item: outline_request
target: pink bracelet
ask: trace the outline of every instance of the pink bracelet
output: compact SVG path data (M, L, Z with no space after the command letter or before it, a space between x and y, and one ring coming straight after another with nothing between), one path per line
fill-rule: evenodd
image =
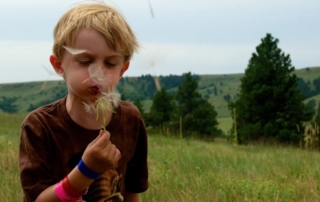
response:
M80 192L75 191L71 186L68 179L68 176L66 176L61 182L63 189L67 195L73 198L78 198L87 193L88 189L88 188Z
M82 197L75 198L68 195L65 191L62 185L62 181L60 181L60 182L56 184L55 193L58 198L63 202L75 202L79 200L82 201Z

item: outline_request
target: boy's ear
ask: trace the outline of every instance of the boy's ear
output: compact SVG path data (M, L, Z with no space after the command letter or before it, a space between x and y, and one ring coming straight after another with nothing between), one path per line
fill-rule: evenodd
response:
M130 63L129 61L125 63L122 68L120 73L120 77L122 77L125 71L127 71L129 67Z
M64 72L62 67L61 62L55 55L51 55L50 58L50 62L56 73L57 74L61 76L63 76Z

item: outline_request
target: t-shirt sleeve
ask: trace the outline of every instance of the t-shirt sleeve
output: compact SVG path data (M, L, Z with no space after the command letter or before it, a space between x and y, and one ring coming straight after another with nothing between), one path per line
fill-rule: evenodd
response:
M146 129L143 121L141 119L139 133L135 151L131 160L128 164L127 171L125 179L126 186L126 192L133 193L139 193L143 192L147 190L149 186L148 177L148 166L147 162L148 148L148 143Z
M20 178L22 187L24 194L24 202L34 201L42 191L43 191L54 183L54 179L52 175L53 172L48 164L50 156L49 155L50 147L48 143L50 140L45 135L45 128L42 124L38 117L32 114L26 118L21 127L20 140L19 156L19 160Z

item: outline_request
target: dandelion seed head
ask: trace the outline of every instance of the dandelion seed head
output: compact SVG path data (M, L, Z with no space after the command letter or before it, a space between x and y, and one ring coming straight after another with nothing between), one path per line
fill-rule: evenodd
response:
M120 93L115 90L111 90L113 91L110 91L106 93L107 92L102 92L102 96L105 100L105 102L109 102L112 106L114 108L118 107L121 95L120 97Z
M88 68L89 78L88 78L81 83L86 83L89 79L94 85L98 86L100 93L97 98L97 100L93 103L84 103L84 106L85 110L89 113L96 113L96 119L98 120L102 120L102 126L105 130L105 125L107 118L107 113L110 112L114 113L116 108L118 107L120 99L120 95L116 90L116 86L113 86L112 76L108 74L107 70L103 67L94 63L91 63Z

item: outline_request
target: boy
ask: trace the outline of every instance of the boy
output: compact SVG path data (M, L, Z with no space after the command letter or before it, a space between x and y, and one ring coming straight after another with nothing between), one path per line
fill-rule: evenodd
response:
M19 159L20 177L24 195L24 201L43 201L47 202L64 201L76 201L81 200L98 202L110 199L110 195L115 195L127 202L136 202L140 201L139 193L146 191L148 187L147 146L147 137L144 123L139 112L135 106L127 102L118 101L114 90L123 74L128 69L130 60L133 54L138 48L138 42L130 27L119 13L113 8L102 3L81 4L71 9L61 17L54 30L54 38L53 53L50 57L50 61L56 73L63 77L68 87L68 93L67 97L35 110L28 115L22 124L21 131Z

